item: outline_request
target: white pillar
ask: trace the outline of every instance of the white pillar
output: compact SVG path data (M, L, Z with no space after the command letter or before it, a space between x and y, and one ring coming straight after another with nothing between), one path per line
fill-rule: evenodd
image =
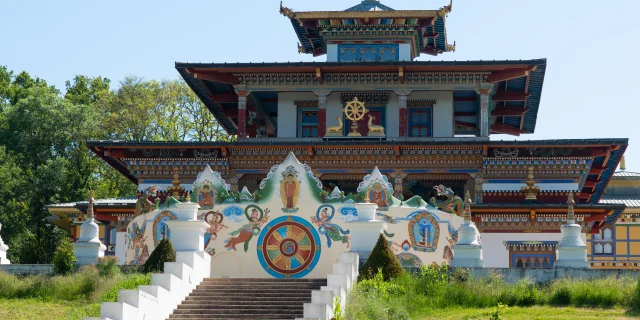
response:
M351 246L350 251L358 254L360 258L367 259L374 247L380 235L387 226L386 222L378 220L376 220L376 211L378 207L376 204L368 203L357 203L355 205L358 215L358 220L347 222L351 231Z
M471 220L471 215L470 204L472 203L469 191L467 191L465 197L464 222L458 229L458 241L453 247L454 258L452 259L450 264L452 267L471 268L484 268L484 264L482 246L478 239L479 232L475 225Z
M556 249L556 254L557 254L555 266L557 268L590 268L587 259L587 248L581 237L581 226L575 223L575 217L573 207L574 203L573 196L573 192L569 193L568 204L567 223L561 226L561 231L562 237Z
M479 117L480 115L479 124L479 137L488 137L490 133L490 124L491 126L490 120L491 116L489 113L489 100L490 96L493 86L492 84L482 85L478 92L480 96Z
M7 252L9 248L3 241L0 234L0 265L5 264L10 264L10 262L7 258ZM2 224L0 224L0 229L1 231Z

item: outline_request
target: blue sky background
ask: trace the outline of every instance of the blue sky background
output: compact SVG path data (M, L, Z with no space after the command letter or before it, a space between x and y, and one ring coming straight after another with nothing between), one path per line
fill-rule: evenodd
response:
M108 77L115 85L127 75L135 75L150 79L177 78L174 62L273 62L326 60L325 56L315 58L297 53L297 38L288 19L279 15L279 0L247 0L223 1L217 0L149 1L113 0L109 1L65 0L57 1L0 1L0 63L17 72L25 70L64 90L64 82L77 74ZM640 28L637 22L640 2L628 0L609 1L527 0L455 0L447 21L447 35L450 42L457 41L457 52L441 54L434 60L487 60L548 58L548 65L535 135L522 135L519 139L597 138L630 138L630 146L627 152L627 169L640 171L640 148L634 145L640 139L638 103ZM297 11L342 10L356 4L360 0L325 0L319 1L285 0L283 4ZM395 9L435 9L448 4L448 0L382 0L382 3ZM492 139L514 140L510 135L493 135ZM422 56L418 60L431 60L433 56Z

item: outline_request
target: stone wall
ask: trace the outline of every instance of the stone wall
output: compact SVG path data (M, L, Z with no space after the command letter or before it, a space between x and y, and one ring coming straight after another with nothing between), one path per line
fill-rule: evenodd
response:
M53 265L49 264L13 264L9 265L0 265L0 271L3 272L19 275L35 275L39 274L44 275L48 275L53 273Z

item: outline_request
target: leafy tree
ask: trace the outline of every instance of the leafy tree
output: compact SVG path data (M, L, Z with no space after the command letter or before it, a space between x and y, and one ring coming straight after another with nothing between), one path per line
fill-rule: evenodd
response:
M55 252L53 260L54 270L56 274L63 275L69 274L73 271L75 262L77 261L74 255L74 250L73 245L69 239L64 239L66 240L61 241L58 247Z
M380 269L382 271L382 275L385 281L388 281L393 278L397 278L404 273L404 270L400 263L391 250L385 237L381 234L380 234L376 244L367 260L361 268L360 277L362 279L372 279Z

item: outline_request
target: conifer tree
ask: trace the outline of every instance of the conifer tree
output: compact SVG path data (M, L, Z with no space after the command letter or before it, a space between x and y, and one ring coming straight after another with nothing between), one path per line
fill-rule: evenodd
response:
M374 248L369 257L362 267L360 274L360 280L365 279L370 279L374 277L378 271L378 269L381 269L385 281L398 277L404 273L404 270L400 263L391 250L385 237L381 233Z

